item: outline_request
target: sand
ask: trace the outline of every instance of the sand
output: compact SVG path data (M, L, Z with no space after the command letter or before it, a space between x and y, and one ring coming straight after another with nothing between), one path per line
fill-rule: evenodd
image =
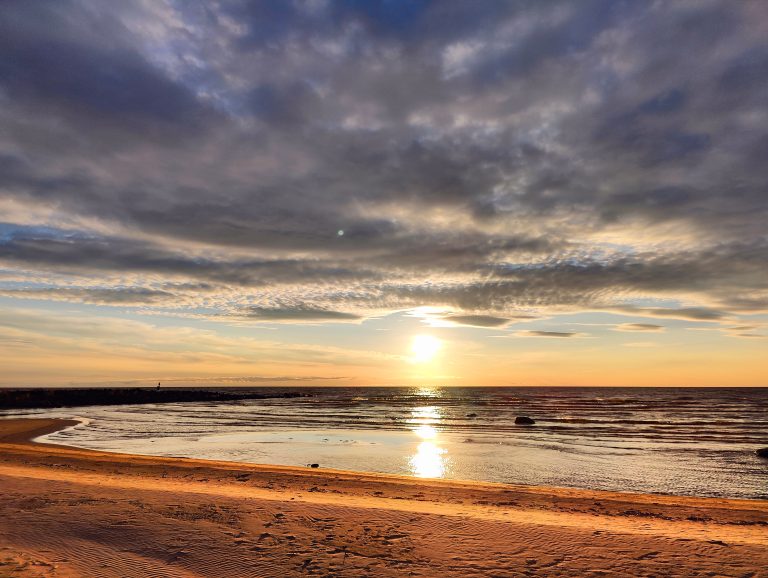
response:
M703 576L768 577L768 501L678 497L421 479L330 470L114 454L30 442L32 438L73 424L64 420L0 419L0 576L168 577L395 576L484 577L537 576Z

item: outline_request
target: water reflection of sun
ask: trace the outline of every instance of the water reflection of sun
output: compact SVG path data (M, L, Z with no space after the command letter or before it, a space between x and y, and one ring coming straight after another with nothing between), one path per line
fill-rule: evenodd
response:
M439 410L434 407L419 407L412 411L412 423L416 426L411 430L422 440L417 447L416 452L410 459L411 469L414 476L425 478L439 478L445 475L445 456L447 450L439 446L437 440L439 431L431 424L439 422L440 416Z
M411 467L414 475L418 477L427 478L439 478L444 476L445 472L445 460L443 456L446 452L445 448L441 448L431 441L423 441L418 445L416 454L411 457Z
M411 418L409 421L416 424L431 424L439 422L441 415L439 409L433 406L426 406L424 407L418 407L411 410Z
M437 437L437 430L432 426L428 424L423 424L412 430L419 437L426 440L433 439Z

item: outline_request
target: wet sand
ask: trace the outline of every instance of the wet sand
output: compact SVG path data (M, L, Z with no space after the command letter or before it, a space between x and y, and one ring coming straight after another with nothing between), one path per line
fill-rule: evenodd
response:
M62 420L0 419L0 576L174 577L301 576L375 577L406 576L475 577L541 576L703 576L768 577L768 501L677 497L420 479L329 470L117 454L34 443L30 439L75 423Z

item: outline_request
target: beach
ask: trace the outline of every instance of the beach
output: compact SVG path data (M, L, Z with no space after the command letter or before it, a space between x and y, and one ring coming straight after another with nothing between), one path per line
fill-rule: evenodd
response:
M330 470L111 453L31 442L34 438L75 424L71 421L48 419L5 419L0 422L0 576L179 576L582 576L768 576L768 501L683 497L428 479Z

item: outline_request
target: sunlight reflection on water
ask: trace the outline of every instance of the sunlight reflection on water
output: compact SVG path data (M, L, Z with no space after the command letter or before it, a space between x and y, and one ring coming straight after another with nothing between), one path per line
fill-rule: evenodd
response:
M445 462L444 455L448 451L438 446L433 441L424 441L418 445L416 454L411 459L411 467L414 476L425 478L440 478L444 476L445 472Z
M436 438L438 434L438 430L431 425L423 424L412 430L417 436L423 439L427 440Z
M417 423L428 424L437 423L440 421L441 415L439 408L432 406L424 406L422 407L417 407L411 410L411 417L409 421L411 423Z
M437 407L420 407L412 410L412 422L419 425L411 430L423 440L417 447L416 453L411 458L410 463L413 476L427 478L440 478L445 476L445 456L447 450L439 446L437 441L439 430L432 425L440 422L440 413Z

